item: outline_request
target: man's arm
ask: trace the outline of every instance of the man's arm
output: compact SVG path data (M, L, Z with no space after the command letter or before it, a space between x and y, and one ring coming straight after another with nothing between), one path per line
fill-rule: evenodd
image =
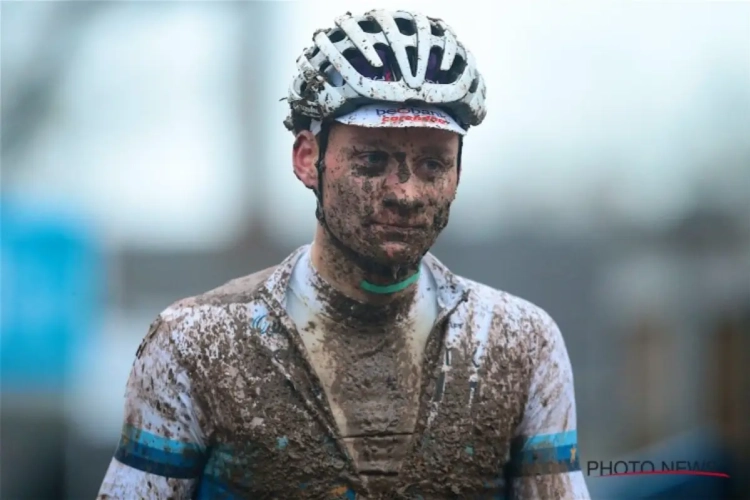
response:
M191 498L205 462L206 444L201 422L205 422L192 393L190 377L181 365L171 335L169 324L160 316L153 324L138 350L127 384L124 423L120 440L99 492L98 500L163 499L184 499Z
M590 498L580 465L578 453L575 398L572 369L562 335L554 321L544 312L542 316L542 336L524 415L512 447L510 472L513 498L517 499L576 500Z

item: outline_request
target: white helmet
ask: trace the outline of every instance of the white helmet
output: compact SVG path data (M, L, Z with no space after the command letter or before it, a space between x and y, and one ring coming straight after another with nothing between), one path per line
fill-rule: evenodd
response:
M292 112L318 121L332 119L353 111L361 105L375 102L424 103L447 110L465 128L481 124L486 114L485 100L486 90L484 80L476 68L473 56L456 38L451 28L441 20L428 17L418 12L373 10L361 16L354 16L348 12L335 20L336 27L317 30L313 36L315 45L306 49L297 60L298 72L290 86L287 100L292 111L285 121L287 128L292 129Z

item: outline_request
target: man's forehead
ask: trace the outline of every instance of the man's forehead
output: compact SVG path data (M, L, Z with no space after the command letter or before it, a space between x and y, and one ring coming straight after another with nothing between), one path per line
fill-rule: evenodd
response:
M353 132L348 138L348 142L356 145L384 149L401 149L405 148L438 154L449 154L455 152L455 141L450 140L453 136L458 137L457 135L440 131L429 130L424 133L409 133L402 129L380 129L376 132L360 127L352 127L360 130Z

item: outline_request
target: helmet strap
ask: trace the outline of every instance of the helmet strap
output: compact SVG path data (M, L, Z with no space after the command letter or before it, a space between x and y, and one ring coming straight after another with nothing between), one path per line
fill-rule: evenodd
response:
M325 170L325 163L324 159L326 154L331 126L330 123L325 122L320 125L320 129L316 135L319 153L318 154L318 159L316 163L317 177L317 181L318 185L315 194L317 199L316 218L323 223L324 216L322 207L323 205L323 174Z
M462 158L463 144L464 136L459 136L458 152L457 159L457 182L460 181L461 169Z

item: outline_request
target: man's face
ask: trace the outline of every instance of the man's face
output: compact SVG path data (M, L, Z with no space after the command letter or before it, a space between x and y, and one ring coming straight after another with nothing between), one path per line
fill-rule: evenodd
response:
M459 136L451 132L427 128L366 128L335 123L330 132L325 158L323 193L325 220L332 233L347 246L359 254L385 266L415 264L434 243L448 222L450 206L455 197L458 180L457 164L459 149Z

